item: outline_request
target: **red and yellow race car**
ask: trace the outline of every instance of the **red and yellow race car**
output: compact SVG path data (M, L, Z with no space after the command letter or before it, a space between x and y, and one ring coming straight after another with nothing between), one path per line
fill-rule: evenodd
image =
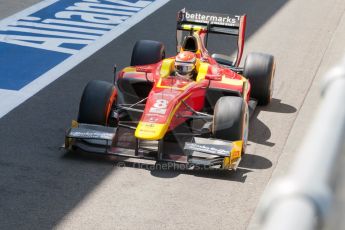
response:
M274 56L260 53L250 53L247 57L243 68L239 67L243 51L246 21L246 15L230 15L193 11L182 9L177 16L177 56L165 58L164 45L160 42L148 40L137 41L133 49L130 66L114 74L114 83L94 80L88 83L84 90L80 103L77 121L72 121L72 126L66 133L64 148L71 150L80 149L84 151L128 157L149 159L159 161L180 163L193 166L217 167L227 169L236 169L246 148L250 115L257 105L266 105L271 102L275 68ZM207 50L207 41L209 33L237 36L237 55L233 58L220 54L209 54Z

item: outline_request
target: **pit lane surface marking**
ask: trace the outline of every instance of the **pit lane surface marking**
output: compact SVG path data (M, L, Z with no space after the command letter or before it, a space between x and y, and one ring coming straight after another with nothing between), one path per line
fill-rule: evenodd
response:
M152 0L146 1L140 0L136 1L130 0L125 1L119 0L48 0L36 4L31 7L5 19L0 22L0 118L52 82L107 44L168 2L170 0Z

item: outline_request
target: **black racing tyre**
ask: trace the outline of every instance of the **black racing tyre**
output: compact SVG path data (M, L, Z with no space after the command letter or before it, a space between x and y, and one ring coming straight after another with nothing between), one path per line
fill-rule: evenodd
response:
M243 75L248 79L251 85L251 97L257 99L259 105L266 105L270 103L272 97L274 82L275 64L274 57L271 55L259 53L250 53L246 58L245 62L244 67Z
M242 97L230 96L220 97L215 106L212 131L215 138L231 141L243 140L245 147L248 133L248 109L246 103Z
M109 113L109 109L114 102L115 88L113 84L104 81L96 80L91 80L86 86L83 92L80 103L79 107L78 122L83 123L101 125L106 125L108 122Z
M156 63L160 61L165 58L165 50L164 46L161 42L149 40L140 40L138 41L137 41L133 49L132 53L131 62L130 66L143 65L147 65Z

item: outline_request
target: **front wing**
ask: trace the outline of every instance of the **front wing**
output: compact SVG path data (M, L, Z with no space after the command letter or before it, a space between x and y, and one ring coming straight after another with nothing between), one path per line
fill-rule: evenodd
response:
M176 141L163 140L155 141L140 140L134 137L134 130L120 127L115 128L103 126L78 123L74 121L71 128L66 132L64 148L68 150L80 149L87 152L112 155L124 157L145 159L157 161L181 163L191 166L217 167L227 169L236 169L241 159L242 151L242 141L236 141L232 142L216 139L192 136L181 138Z

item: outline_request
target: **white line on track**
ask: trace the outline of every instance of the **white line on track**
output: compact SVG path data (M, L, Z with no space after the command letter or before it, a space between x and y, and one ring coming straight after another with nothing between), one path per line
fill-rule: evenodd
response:
M4 90L0 88L0 95L1 99L0 104L0 118L4 116L12 110L24 102L49 84L54 81L77 65L103 47L115 39L135 25L148 16L170 1L171 0L156 0L142 10L114 28L114 29L104 35L95 42L81 50L81 51L62 62L47 72L18 91ZM58 1L59 0L47 0L36 4L28 8L1 21L0 25L8 24L19 19L36 12Z

